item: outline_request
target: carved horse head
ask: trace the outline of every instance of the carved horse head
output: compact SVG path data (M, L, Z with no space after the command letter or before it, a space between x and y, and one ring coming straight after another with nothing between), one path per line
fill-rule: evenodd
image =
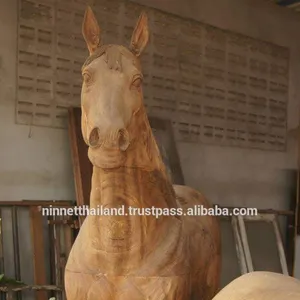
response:
M133 32L129 48L118 45L106 45L101 43L101 34L99 26L91 8L87 7L83 21L82 32L90 54L82 68L83 81L81 98L82 114L82 132L84 140L89 147L89 158L93 165L102 168L114 168L122 166L139 167L148 168L158 145L154 142L153 147L153 137L144 108L142 87L143 77L139 58L148 43L149 34L147 17L145 13L141 14Z

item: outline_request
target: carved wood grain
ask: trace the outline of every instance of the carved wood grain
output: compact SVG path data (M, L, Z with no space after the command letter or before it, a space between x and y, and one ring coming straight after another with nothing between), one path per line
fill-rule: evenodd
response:
M73 168L75 184L77 205L89 205L89 200L91 187L92 165L88 158L87 153L88 149L82 137L81 130L81 108L77 107L73 107L69 109L69 134L73 164ZM152 130L159 130L163 132L163 143L168 152L167 154L169 159L171 172L172 172L173 183L176 184L184 185L184 180L177 149L172 127L172 123L170 120L166 120L152 116L149 116L149 120ZM83 215L80 219L81 225L84 219L84 218Z

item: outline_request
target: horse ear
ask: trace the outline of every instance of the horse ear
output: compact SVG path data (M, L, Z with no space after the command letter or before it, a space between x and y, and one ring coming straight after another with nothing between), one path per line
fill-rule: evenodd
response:
M82 26L82 33L87 45L90 55L99 47L100 43L100 29L95 16L90 6L88 6L85 12L85 13Z
M148 42L149 38L148 19L146 13L142 12L138 20L135 28L133 32L130 44L130 49L136 56L140 56L142 52L146 46Z

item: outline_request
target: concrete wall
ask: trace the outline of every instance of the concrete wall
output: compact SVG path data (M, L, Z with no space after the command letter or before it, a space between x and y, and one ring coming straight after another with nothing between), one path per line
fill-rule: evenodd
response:
M38 199L62 199L67 200L75 198L73 179L67 131L55 129L21 126L14 123L16 88L16 64L17 0L1 0L0 5L0 137L1 144L0 157L0 200ZM181 163L187 184L202 191L215 203L231 205L245 205L253 207L278 208L288 208L289 181L285 171L297 168L297 149L295 140L291 136L286 153L274 153L262 151L181 143L178 145ZM297 60L300 55L300 42L299 37L300 17L286 9L274 6L261 0L187 0L182 7L182 1L160 0L147 1L139 0L137 2L207 23L221 28L230 30L288 47L291 51L290 74L290 91L288 129L298 126L299 114L299 88L300 65ZM297 275L300 279L300 240L298 240ZM30 253L28 246L24 251Z
M75 192L67 130L57 130L48 128L34 127L15 125L16 74L17 25L17 0L1 0L0 5L0 119L0 200L20 200L24 199L37 200L69 200L75 199ZM29 232L30 228L28 212L20 211L19 229L21 256L20 254L22 280L33 285L33 276L32 251ZM5 267L5 275L14 277L14 264L12 242L12 229L9 225L11 216L9 211L3 210L2 218L7 221L3 225ZM32 294L27 294L25 298L32 299Z
M0 37L1 41L0 52L0 118L1 122L0 131L1 148L0 155L0 200L6 200L35 199L39 200L48 199L74 199L74 187L72 174L71 161L67 131L46 128L15 125L16 72L17 27L17 0L1 0L0 5Z
M287 174L289 170L297 168L297 147L296 140L289 135L287 153L276 153L254 150L224 147L218 147L203 145L194 145L182 143L178 145L184 176L187 184L204 192L213 202L228 205L242 205L261 208L287 209L289 205L288 195L290 183ZM289 48L291 56L290 61L290 94L288 108L288 130L297 127L299 120L299 96L300 91L298 83L300 75L299 57L300 53L300 42L297 38L300 21L299 15L289 10L261 0L215 0L211 1L203 0L194 1L188 0L184 2L167 0L165 1L153 0L150 5L147 0L136 0L136 2L169 12L181 16L194 19L220 28L234 31L255 38L271 42ZM300 278L300 238L298 238L296 275ZM196 161L198 167L194 166Z
M182 143L178 145L185 177L188 184L205 192L214 202L230 204L249 205L261 207L267 207L282 208L288 205L284 199L286 191L285 170L296 168L297 152L295 140L289 137L287 153L281 153L225 147L217 147L205 145L194 145ZM294 128L298 125L299 115L299 104L297 100L300 91L297 84L300 68L298 62L300 43L295 39L297 35L297 29L300 23L300 17L294 13L288 10L260 0L246 0L240 1L236 0L192 1L186 1L183 7L179 1L158 1L151 1L151 6L166 11L213 25L220 28L235 31L259 39L275 43L289 48L291 52L290 69L290 96L288 110L288 130ZM149 1L143 0L137 0L140 4L149 5ZM195 156L197 160L199 168L195 168Z

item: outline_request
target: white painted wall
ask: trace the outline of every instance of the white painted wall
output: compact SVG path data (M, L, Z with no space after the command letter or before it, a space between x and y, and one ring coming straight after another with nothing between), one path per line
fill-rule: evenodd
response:
M1 0L0 5L0 115L0 141L1 146L0 155L0 200L7 200L36 199L38 200L63 199L74 199L74 185L72 175L71 161L68 136L67 131L47 128L37 127L32 128L15 124L16 73L17 25L17 0Z

